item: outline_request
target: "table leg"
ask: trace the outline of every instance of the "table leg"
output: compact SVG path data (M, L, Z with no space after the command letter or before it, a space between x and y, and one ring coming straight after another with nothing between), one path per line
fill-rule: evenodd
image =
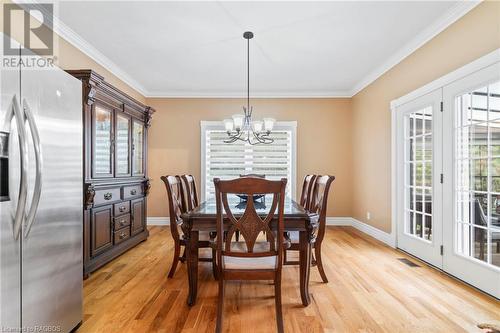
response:
M300 271L300 288L302 303L304 306L308 306L310 303L309 287L309 283L311 260L311 244L309 240L310 238L307 231L300 231L299 236L299 243L300 251L299 255Z
M186 245L187 247L186 252L187 256L186 257L188 274L189 288L188 298L187 302L189 306L193 306L196 302L197 295L198 275L198 251L199 231L190 231L189 235L190 235Z

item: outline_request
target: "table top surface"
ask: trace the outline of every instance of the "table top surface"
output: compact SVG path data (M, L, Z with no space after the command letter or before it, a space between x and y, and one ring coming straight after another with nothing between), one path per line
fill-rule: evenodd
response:
M214 198L212 198L203 202L197 207L188 213L183 214L183 218L216 218L216 203ZM284 216L287 218L309 218L315 214L307 212L302 206L292 199L286 196L284 206ZM231 212L236 216L241 216L244 212L247 203L235 196L232 197L228 197L228 202L231 208ZM254 201L257 213L263 216L267 215L272 204L272 195L266 195L264 200L258 199ZM276 217L277 215L277 208L276 210Z

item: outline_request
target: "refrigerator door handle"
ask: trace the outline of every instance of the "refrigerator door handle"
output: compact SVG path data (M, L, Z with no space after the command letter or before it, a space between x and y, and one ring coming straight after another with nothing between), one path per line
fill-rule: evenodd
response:
M13 118L16 118L17 130L19 139L20 157L20 179L18 200L13 222L13 236L15 240L17 240L21 231L23 219L25 215L25 211L26 205L28 188L27 184L28 170L27 159L28 161L28 153L26 135L24 123L24 117L17 99L17 95L14 95L4 120L4 127L1 131L3 135L1 136L2 140L1 144L3 152L9 159L8 144L9 146L9 137L11 133L11 123Z
M38 128L35 121L33 114L26 99L23 99L23 108L27 121L29 125L33 143L34 147L35 158L36 168L36 175L34 189L31 206L30 205L29 211L26 218L24 236L27 237L35 220L35 218L38 208L41 196L42 188L42 173L43 167L42 160L42 152L40 138Z

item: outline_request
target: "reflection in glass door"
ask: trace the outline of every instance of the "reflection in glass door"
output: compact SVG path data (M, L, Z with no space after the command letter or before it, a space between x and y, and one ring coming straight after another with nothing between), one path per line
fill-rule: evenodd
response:
M457 199L455 209L456 236L457 252L495 266L500 267L500 112L500 81L460 95L455 98L456 125L455 134L456 146L455 169L456 193Z
M443 173L451 179L445 184L444 195L444 244L443 269L463 280L495 296L500 298L500 64L485 68L443 87L445 117L444 122L444 146L454 148L444 151Z

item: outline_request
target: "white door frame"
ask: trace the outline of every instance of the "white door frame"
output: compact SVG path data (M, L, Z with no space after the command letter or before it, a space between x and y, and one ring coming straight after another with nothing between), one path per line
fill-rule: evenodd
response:
M475 72L479 71L487 67L500 62L500 48L499 48L472 62L461 67L454 71L449 73L410 93L390 102L391 118L391 165L392 169L391 176L391 234L395 239L396 248L398 245L398 181L398 176L396 171L398 170L397 141L398 123L397 121L398 107L417 98L425 95L435 90L440 89ZM499 298L498 292L500 291L500 286L498 290L487 291ZM453 176L451 174L448 178Z
M484 56L465 65L407 94L391 101L390 105L391 119L391 237L395 239L395 243L397 247L397 176L395 170L397 170L396 144L397 124L396 118L397 112L397 107L426 94L443 87L457 80L500 61L500 48L489 53Z
M443 211L447 213L443 215L444 234L443 243L447 251L443 259L443 270L481 289L500 299L500 267L495 267L479 260L459 253L457 243L456 213L455 208L456 197L455 160L456 145L455 130L455 97L469 92L494 82L498 82L500 78L500 62L497 63L475 72L467 76L448 85L443 88L443 99L445 110L443 121L450 125L443 128L444 147L450 147L444 153L443 160L445 161L443 166L445 175L444 194L445 192ZM486 242L488 252L491 250Z
M398 248L417 256L428 263L438 267L442 266L441 246L442 242L442 185L440 181L440 175L442 171L442 114L441 110L442 89L438 89L397 107L397 148L396 152L397 166L396 172L397 176L397 229ZM432 199L432 238L428 240L410 234L405 230L406 220L409 216L406 207L408 193L406 188L407 178L407 159L405 155L406 148L407 115L430 107L432 111L431 143L432 147L431 169L432 175L430 195ZM416 201L413 208L416 213L414 223L417 223L416 216L420 215L422 219L422 236L426 235L424 227L428 221L427 216L418 213ZM423 167L427 164L420 163L422 167L421 181L423 186L425 171ZM415 159L413 162L414 168L416 174L419 161ZM426 198L424 187L420 187L422 198ZM421 208L421 212L427 210L424 203ZM415 191L417 190L416 183L412 182Z

